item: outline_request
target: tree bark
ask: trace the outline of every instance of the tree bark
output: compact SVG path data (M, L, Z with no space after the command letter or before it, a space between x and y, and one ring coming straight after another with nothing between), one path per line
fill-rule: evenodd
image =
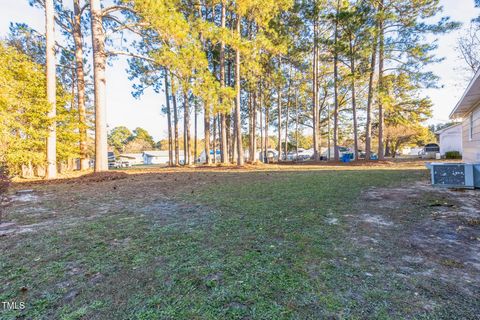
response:
M73 35L75 47L75 55L77 86L77 105L79 116L79 137L80 159L80 170L85 170L89 168L87 149L87 126L86 115L85 92L85 79L83 57L83 43L81 27L81 13L80 0L74 0L74 14Z
M46 179L55 179L57 176L56 142L56 70L55 48L54 15L54 5L53 0L45 0L45 16L46 38L46 69L47 91L47 100L49 104L49 109L48 116L51 121L48 130L48 134L46 144L46 160L47 158L46 175Z
M317 55L318 53L317 48L318 44L317 37L317 31L318 27L316 17L313 24L314 26L314 40L312 66L313 79L312 80L312 91L313 113L312 117L313 123L312 122L313 138L314 160L319 161L320 159L319 144L318 138L319 134L318 130L318 126L317 124L319 120L318 117L318 92L317 88L318 82L318 68L317 59L318 59Z
M265 158L265 162L268 163L269 163L268 156L269 138L268 132L269 130L269 110L266 106L265 109L265 152L264 156Z
M373 40L371 58L369 80L368 88L367 107L366 125L365 158L366 160L370 160L371 154L372 126L372 110L373 90L373 86L375 71L378 40L378 36L379 35L375 34Z
M226 112L222 112L220 116L221 136L220 142L221 144L221 162L226 165L229 161L228 158L227 135L226 116ZM222 87L225 87L225 44L222 38L220 45L220 82ZM226 1L222 0L221 7L221 27L225 29L226 23L226 7L225 2Z
M384 0L380 0L379 7L379 11L381 14L379 21L379 83L378 81L379 89L379 95L378 99L379 117L378 143L378 160L384 160L384 143L383 139L384 119L384 109L382 99L382 94L385 92L383 75L384 71L384 33L383 10Z
M188 159L187 146L188 142L186 129L187 129L186 121L187 122L185 111L186 107L185 106L185 99L183 105L184 109L183 120L183 145L184 161L183 166L187 165Z
M205 147L204 145L205 158L206 164L211 164L210 149L210 115L209 106L207 102L205 102L204 109L204 133Z
M278 156L278 161L279 161L283 160L282 147L282 98L281 87L279 87L278 92L278 100L277 104L278 110L278 144L277 148Z
M257 145L256 134L257 128L256 130L257 116L257 94L255 90L253 94L252 116L252 148L251 161L255 163L258 159L257 158Z
M350 56L351 64L350 62L351 78L351 88L352 110L353 123L354 143L354 160L358 160L359 156L358 151L359 147L358 142L358 130L357 117L356 94L356 87L355 80L356 72L354 52L352 43L350 40Z
M234 117L234 112L233 108L227 116L227 128L228 132L227 135L227 139L229 142L227 146L229 150L229 162L232 163L236 162L235 158L235 142ZM226 80L226 85L231 86L233 85L232 70L232 61L228 59L227 66L227 71L228 77Z
M213 162L214 164L217 163L217 155L216 157L217 151L217 143L216 145L217 137L217 118L215 114L213 117L213 137L212 141L213 153Z
M289 81L287 93L287 97L286 114L285 133L284 138L284 146L285 160L287 160L288 150L288 137L289 121L290 103L291 89L291 85L292 79L291 81L292 73L292 68L290 64L289 79Z
M167 113L168 136L168 140L169 162L169 166L173 166L174 161L173 156L172 130L170 102L169 93L168 71L165 67L164 71L165 93L165 94Z
M264 135L263 128L264 130L263 123L263 115L262 96L263 96L262 91L261 83L260 81L259 98L259 110L260 116L259 120L260 138L260 153L261 157L260 161L263 162L265 162L264 155Z
M237 155L237 165L241 166L244 164L244 160L242 140L241 123L241 110L240 106L241 100L240 72L240 49L237 48L235 58L235 76L236 96L235 125L236 133ZM236 31L239 37L241 36L241 16L238 14L236 24Z
M299 117L298 100L298 96L299 95L295 94L295 108L296 112L295 127L295 131L296 149L296 159L298 162L298 153L299 145L298 141L299 135Z
M186 164L191 165L193 164L192 159L191 137L190 126L190 107L189 103L188 92L184 92L184 120L186 141L184 141L184 144L186 144L186 155L187 159Z
M100 2L100 0L90 0L91 21L93 52L94 70L94 87L95 121L95 172L99 172L108 171L108 153L107 134L106 111L106 78L105 74L106 66L105 37L102 21L102 12Z
M195 98L194 107L194 149L193 158L193 162L195 165L197 161L196 161L198 154L198 130L198 110L197 101Z
M334 160L337 161L339 160L338 139L338 112L339 108L338 95L338 52L337 48L338 32L338 16L339 4L337 0L336 16L335 19L334 42L334 115L333 113L334 119L334 130L333 134L334 152Z
M174 114L174 131L175 151L175 157L174 162L175 166L178 166L180 162L179 147L179 139L178 120L178 116L177 101L175 93L172 91L173 112ZM185 159L185 154L184 156L184 161Z
M253 98L252 93L250 88L248 95L248 119L249 117L248 126L248 134L249 142L248 147L249 152L248 161L250 162L254 161L252 159L252 154L253 142L252 137L253 139L253 117L252 108L253 110L252 103Z

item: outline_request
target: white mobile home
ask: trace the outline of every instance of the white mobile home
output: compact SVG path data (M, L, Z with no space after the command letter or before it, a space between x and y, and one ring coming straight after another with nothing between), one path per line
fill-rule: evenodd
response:
M143 163L147 165L158 164L168 164L169 158L169 151L165 151L161 150L163 151L144 151L143 154ZM179 162L183 164L184 158L183 151L179 151ZM173 152L173 161L175 158L175 152Z
M141 153L123 153L125 154L121 154L118 156L118 160L123 163L124 162L129 164L130 165L139 165L143 164L143 154Z
M463 151L462 156L464 162L469 163L480 163L480 69L479 69L465 91L461 98L450 115L452 119L462 119L462 147Z

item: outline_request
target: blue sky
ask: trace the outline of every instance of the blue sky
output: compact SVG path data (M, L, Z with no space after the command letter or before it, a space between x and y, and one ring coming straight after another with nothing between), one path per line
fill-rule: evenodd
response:
M127 78L125 70L127 66L125 59L117 59L107 71L107 90L108 108L107 121L110 128L120 125L124 125L132 129L139 126L148 130L156 140L167 136L166 125L166 118L161 113L161 108L164 103L164 95L148 91L139 101L131 96L131 83ZM424 91L432 100L434 104L432 123L439 123L448 121L448 115L463 92L470 74L464 70L463 64L455 50L456 41L461 31L456 31L438 38L439 47L437 54L446 59L442 62L428 67L440 77L441 89L429 89ZM44 30L44 20L43 11L37 8L33 8L28 5L28 0L0 0L0 37L4 37L8 32L10 22L24 22L38 30ZM453 20L463 22L467 27L470 20L480 14L480 10L475 8L472 0L439 0L444 8L444 14L450 16Z

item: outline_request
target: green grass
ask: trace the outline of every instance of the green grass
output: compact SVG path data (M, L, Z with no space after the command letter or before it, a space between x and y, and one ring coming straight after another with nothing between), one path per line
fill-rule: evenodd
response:
M415 298L404 283L389 276L388 270L372 270L364 251L349 238L349 229L344 215L357 213L360 193L371 186L379 187L410 182L426 176L424 171L364 170L359 171L337 171L276 173L270 172L248 173L252 179L228 179L196 189L194 194L178 194L175 200L184 205L178 209L181 219L174 215L165 220L148 213L141 215L131 208L113 212L66 227L57 227L42 233L25 234L19 244L1 240L0 248L4 253L0 262L0 301L27 301L25 311L0 312L1 320L21 316L36 319L253 319L372 318L383 319L426 316L411 305ZM337 224L327 223L332 218L339 219ZM20 287L28 287L28 292L20 292ZM365 276L366 271L374 273L373 277ZM109 198L99 195L97 201Z

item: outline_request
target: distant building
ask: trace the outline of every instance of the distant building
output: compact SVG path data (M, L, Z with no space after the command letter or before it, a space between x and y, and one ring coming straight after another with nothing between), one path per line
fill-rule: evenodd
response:
M196 162L201 163L205 163L206 161L205 150L203 150L200 154L198 158L197 157ZM220 162L221 160L221 152L218 148L216 151L215 149L216 157L215 155L216 161L216 162ZM210 151L210 158L213 163L214 154L214 150L212 148Z
M144 165L161 164L168 164L169 160L169 154L168 150L163 150L159 151L144 151L142 155ZM184 156L183 151L179 151L179 162L182 163L184 162ZM175 152L173 152L173 161L175 161Z
M399 155L406 156L413 156L418 157L421 153L423 151L423 147L415 147L407 146L402 148L401 149L399 153L401 154Z
M143 154L141 153L123 153L125 154L121 154L118 156L118 160L123 163L125 162L129 164L130 166L133 165L140 165L144 163Z
M438 135L441 155L444 156L446 152L456 151L462 154L462 123L458 123L453 125L449 126L438 131L435 133Z
M463 150L462 157L465 163L480 163L480 69L479 69L469 84L460 100L455 107L450 115L450 118L455 119L462 119L462 148Z

